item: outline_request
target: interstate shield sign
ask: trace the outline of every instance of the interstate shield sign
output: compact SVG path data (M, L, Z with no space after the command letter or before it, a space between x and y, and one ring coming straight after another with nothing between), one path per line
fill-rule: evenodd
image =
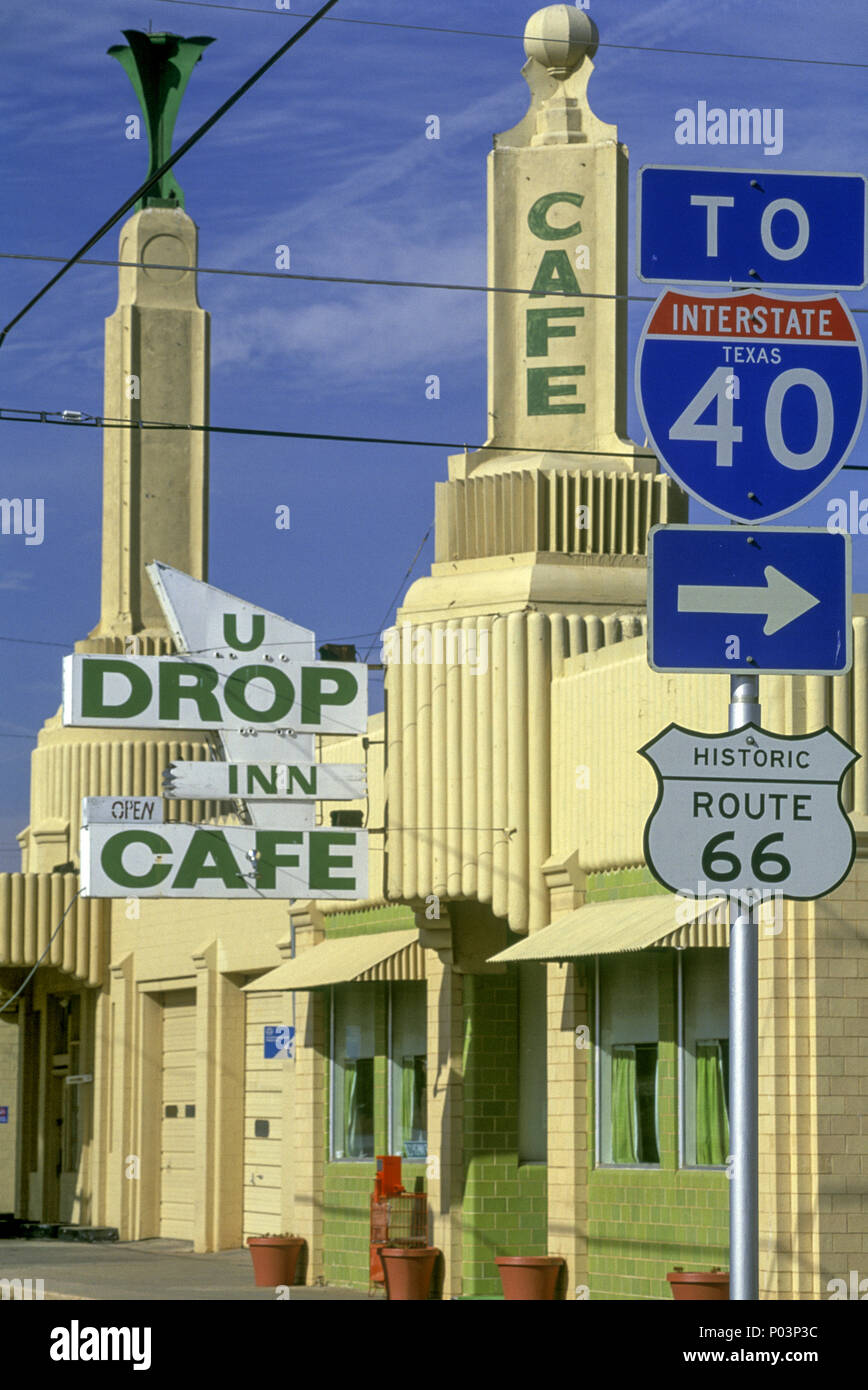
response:
M672 724L638 751L650 762L658 778L658 798L644 829L645 860L657 880L674 892L697 897L744 894L764 898L776 892L795 899L814 899L832 891L848 875L855 853L855 835L840 798L842 778L859 754L828 727L809 735L787 736L772 733L753 724L717 736L700 733Z

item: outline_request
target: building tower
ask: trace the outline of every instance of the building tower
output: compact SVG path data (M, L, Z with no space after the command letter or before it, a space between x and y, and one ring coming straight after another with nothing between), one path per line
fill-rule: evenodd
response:
M96 1003L110 963L111 911L124 912L124 902L76 898L81 799L87 795L160 796L162 771L172 760L208 757L207 735L178 733L170 740L149 731L63 728L60 710L42 727L31 762L31 824L19 834L23 873L0 875L0 967L14 967L14 983L41 959L40 969L17 1007L25 1091L23 1124L18 1133L20 1210L38 1220L90 1222L94 1156L100 1149L92 1085L64 1086L68 1070L92 1076L99 1068ZM123 426L104 430L102 606L99 624L75 648L80 652L167 653L173 644L144 568L156 558L203 579L207 569L208 445L205 431L135 429L138 421L208 425L208 315L198 304L196 287L197 229L183 207L183 195L170 172L152 186L120 231L119 266L118 307L106 323L104 415ZM211 39L125 31L129 44L108 50L126 68L141 103L150 146L150 174L168 158L175 117L192 68ZM170 819L201 820L220 812L220 803L172 802ZM70 903L62 928L51 937Z
M410 900L436 896L454 901L451 924L426 932L432 944L454 934L466 900L473 899L520 935L548 923L550 904L543 869L550 852L550 686L565 657L639 634L644 617L646 536L656 522L686 519L686 497L658 470L655 457L626 438L627 150L617 141L617 128L596 118L586 97L598 35L589 16L560 3L540 10L529 19L524 36L531 107L514 129L496 136L488 164L488 284L527 292L489 295L488 350L489 439L483 449L449 458L449 481L437 485L435 564L408 592L386 649L389 711L388 820L404 829L388 836L388 895ZM477 921L472 956L484 955ZM424 647L431 653L425 665L413 654Z

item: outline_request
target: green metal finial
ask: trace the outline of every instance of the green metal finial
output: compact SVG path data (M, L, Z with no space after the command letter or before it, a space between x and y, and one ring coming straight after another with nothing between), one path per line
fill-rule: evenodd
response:
M123 30L130 46L114 45L106 51L119 61L130 79L143 112L148 135L150 155L148 175L153 174L170 157L173 131L181 100L194 66L198 62L205 47L216 40L208 37L183 38L171 33L145 33L133 30ZM146 207L184 207L184 194L174 178L173 170L168 170L136 204L136 210Z

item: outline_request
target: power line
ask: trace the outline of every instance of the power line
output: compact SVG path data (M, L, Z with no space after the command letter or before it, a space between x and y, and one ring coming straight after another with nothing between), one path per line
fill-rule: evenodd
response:
M236 427L136 420L123 420L95 415L86 417L82 412L63 412L0 407L0 422L26 423L95 428L125 428L133 430L174 430L246 436L319 440L333 442L421 447L497 453L506 452L525 453L540 452L555 455L613 458L657 458L653 453L602 451L598 450L545 448L542 452L531 445L522 446L474 444L470 446L465 442L392 438L281 430L247 427Z
M770 55L738 54L700 50L689 50L645 45L623 44L599 41L597 47L632 51L718 58L747 61L781 62L825 66L865 68L868 64L834 60L782 57ZM487 31L469 31L462 29L338 17L333 17L329 22L461 36L491 38L522 42L525 35ZM179 4L187 7L215 9L243 13L286 14L290 17L304 17L300 12L218 3L214 0L157 0L158 3Z
M186 272L218 275L372 286L497 293L527 296L540 293L531 289L443 282L429 282L341 276L330 276L277 271L258 271L196 266L185 267ZM545 297L583 298L609 300L629 300L639 302L654 302L656 296L599 293L595 292L547 289ZM78 264L102 267L113 267L178 270L178 266L151 262L83 259ZM65 258L18 253L0 253L0 259L53 262L62 262ZM757 288L757 284L753 283L743 288Z
M435 524L435 520L432 520L416 551L410 564L387 608L386 613L381 624L381 630L385 623L402 590L404 585L409 578ZM365 657L366 661L377 640L376 635L369 647ZM382 636L382 630L379 635Z
M11 328L22 319L86 252L100 240L166 172L176 164L259 79L272 66L318 22L339 0L328 0L323 6L207 119L122 205L79 249L24 307L0 330L0 348Z
M41 640L39 639L26 639L15 637L0 636L0 642L56 647L60 647L68 651L72 651L72 644Z
M63 412L7 407L0 407L0 423L27 423L74 427L103 428L126 428L132 430L171 430L257 437L302 439L332 442L418 447L494 453L541 453L571 457L636 458L656 459L654 452L575 449L536 448L532 445L517 446L505 444L469 444L465 442L333 434L321 432L278 430L250 427L239 427L136 420L122 420L111 417L86 416L81 412ZM863 471L868 465L844 464L842 468Z
M55 938L58 934L68 914L83 890L81 885L71 899L63 913L57 926L50 937L45 949L19 987L4 1004L0 1005L0 1013L8 1009L23 991L48 953Z
M57 642L0 635L0 642L57 647L69 652L73 652L74 642ZM379 634L373 630L367 632L340 637L331 637L319 642L318 646L331 645L343 645ZM288 645L286 644L272 643L262 645ZM126 655L136 655L141 653L130 652ZM201 649L203 653L209 649Z

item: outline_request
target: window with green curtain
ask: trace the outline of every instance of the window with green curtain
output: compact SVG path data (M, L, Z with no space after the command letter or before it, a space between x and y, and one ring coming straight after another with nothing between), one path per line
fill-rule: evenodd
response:
M690 948L680 953L682 977L682 1014L681 1027L683 1091L679 1105L684 1161L686 1166L725 1166L729 1149L728 1105L729 1093L729 1064L728 1015L729 1011L728 952L725 948Z
M332 1159L363 1159L374 1158L374 987L368 984L349 984L335 987L333 993L333 1022L334 1054L332 1058Z
M696 1042L696 1160L699 1165L725 1165L729 1149L728 1094L728 1040L716 1039Z
M614 1163L634 1164L638 1162L636 1143L636 1052L635 1047L621 1045L613 1048L612 1067L612 1098L611 1105L612 1127L612 1159Z
M598 1163L632 1166L659 1164L657 1095L659 1022L658 957L636 952L627 957L604 957L599 960L599 1046L597 1055L599 1084Z
M390 984L391 1036L390 1064L392 1085L392 1130L390 1151L407 1159L424 1159L427 1154L427 1018L426 987L424 981L403 981Z

